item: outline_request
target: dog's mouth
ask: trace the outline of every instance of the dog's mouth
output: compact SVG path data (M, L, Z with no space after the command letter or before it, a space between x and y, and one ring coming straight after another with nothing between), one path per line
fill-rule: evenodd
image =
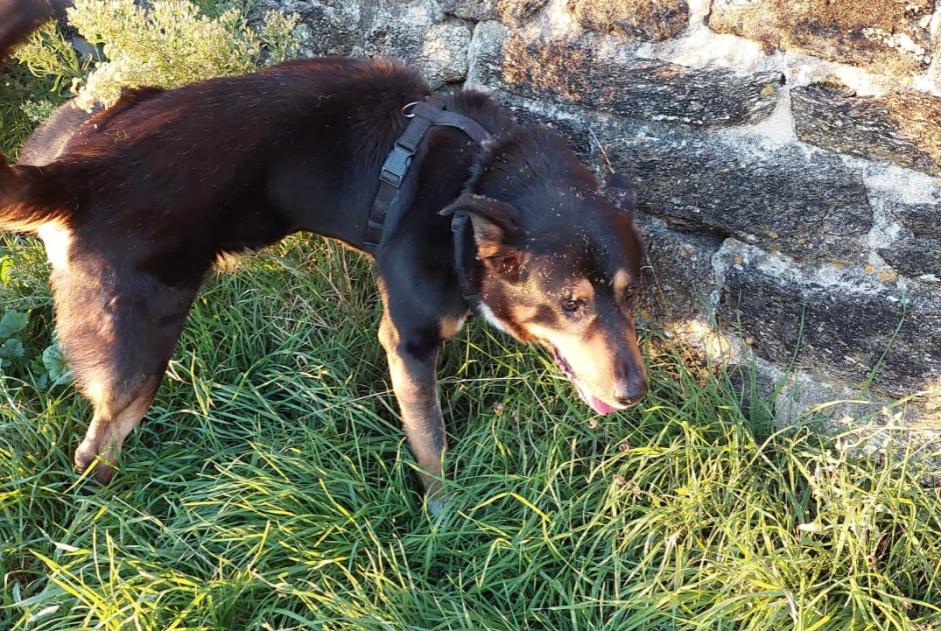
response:
M581 383L575 373L571 366L555 346L550 345L556 363L565 376L574 384L581 398L597 413L606 415L618 411L620 408L615 407L594 396L588 387Z

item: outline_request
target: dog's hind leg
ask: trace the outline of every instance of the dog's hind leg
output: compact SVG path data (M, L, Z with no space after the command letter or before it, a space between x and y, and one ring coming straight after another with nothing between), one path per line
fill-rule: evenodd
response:
M75 465L79 471L84 471L98 460L93 474L102 483L110 482L124 440L140 422L152 402L175 346L197 287L169 287L146 273L96 269L93 275L54 272L53 281L60 341L80 391L93 403L94 415L84 439L75 452Z
M159 376L141 384L137 390L120 396L106 390L111 384L100 384L103 388L100 399L93 402L94 416L82 442L76 450L74 460L77 471L84 472L94 464L94 476L100 483L105 484L111 480L124 441L129 434L140 422L151 404L159 384Z

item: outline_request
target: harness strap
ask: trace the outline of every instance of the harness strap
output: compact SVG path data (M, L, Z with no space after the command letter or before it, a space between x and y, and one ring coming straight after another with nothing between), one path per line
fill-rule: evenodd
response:
M433 126L447 126L459 129L475 142L481 144L490 137L489 132L475 120L461 114L444 110L444 100L435 94L421 101L408 104L403 109L410 122L397 140L382 166L380 173L380 183L368 217L363 246L366 251L374 254L382 240L388 217L394 211L400 211L403 204L399 198L413 159L418 151L428 129Z
M421 117L431 121L432 125L448 126L460 129L476 143L481 144L490 137L490 133L478 122L464 115L442 109L444 107L443 100L438 97L424 102L417 102L412 109L411 114L416 117Z
M455 269L462 298L473 312L477 311L483 301L476 288L479 278L473 273L474 267L472 263L474 252L472 245L473 233L470 216L465 212L458 212L453 215L451 226L454 249L454 255Z

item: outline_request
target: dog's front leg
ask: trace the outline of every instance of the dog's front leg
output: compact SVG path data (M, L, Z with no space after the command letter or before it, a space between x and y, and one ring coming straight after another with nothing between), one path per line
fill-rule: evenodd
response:
M446 438L443 418L438 398L435 365L442 338L436 334L431 335L414 332L396 326L387 310L384 314L379 329L380 340L386 352L394 390L400 408L403 425L412 451L421 468L421 479L428 496L429 511L436 514L443 508L443 496L440 479L443 473L443 459L446 448Z

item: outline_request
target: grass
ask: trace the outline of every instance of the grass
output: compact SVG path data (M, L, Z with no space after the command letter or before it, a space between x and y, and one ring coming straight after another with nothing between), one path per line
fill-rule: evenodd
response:
M0 152L10 160L15 159L22 142L29 133L53 111L55 107L66 99L67 91L61 87L60 82L52 78L40 79L35 77L24 67L14 62L7 62L7 68L0 67Z
M438 519L425 512L374 330L380 313L370 268L361 257L313 237L292 238L213 277L199 297L159 396L142 427L129 438L115 483L104 489L71 473L71 455L85 429L89 408L69 386L48 387L33 360L54 338L43 251L33 239L6 236L0 248L0 309L28 312L24 358L0 375L0 629L284 629L941 629L941 491L924 455L941 455L941 446L926 445L855 458L848 437L824 438L805 426L774 432L765 404L745 408L727 379L690 362L680 349L646 339L652 391L637 408L607 418L593 417L542 353L519 347L475 321L450 345L441 361L442 399L450 436L448 513ZM29 125L6 126L5 149L14 148Z
M28 366L0 383L0 627L40 629L84 628L619 629L932 629L941 627L941 506L938 489L925 485L930 471L914 453L891 453L867 460L850 457L848 444L821 438L805 427L773 433L759 405L747 416L727 383L690 367L678 351L647 343L653 392L636 409L601 419L592 416L539 352L518 347L475 323L449 347L442 361L442 396L451 437L449 512L438 520L424 512L411 459L400 432L374 329L379 313L369 268L357 255L312 238L293 238L213 278L198 300L160 395L143 426L130 437L116 482L103 489L70 473L71 456L87 421L88 408L70 388L35 388ZM48 343L51 316L40 248L21 239L5 252L17 260L3 298L30 313L37 349Z

